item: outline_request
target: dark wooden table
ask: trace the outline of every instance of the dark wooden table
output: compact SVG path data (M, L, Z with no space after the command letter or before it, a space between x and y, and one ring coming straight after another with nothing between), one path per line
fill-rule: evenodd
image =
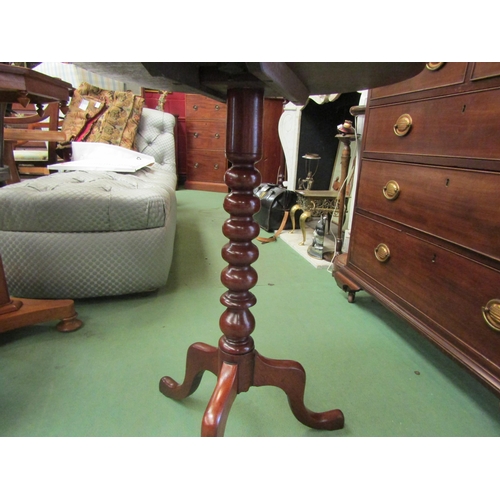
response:
M56 101L65 102L69 101L72 85L25 68L8 65L0 64L0 180L8 180L12 177L9 169L4 167L4 119L7 103L20 102L24 107L31 103L41 106L43 104ZM82 323L77 317L72 300L41 300L12 298L9 294L2 263L0 257L0 333L20 327L56 319L61 321L57 327L59 331L73 331L81 327Z
M160 392L179 401L196 391L205 370L217 375L217 383L202 420L201 436L222 436L232 404L238 393L246 391L251 387L269 385L281 388L287 395L291 410L299 421L311 428L333 430L344 426L344 415L337 409L315 414L304 406L305 372L299 362L266 358L256 351L251 335L255 327L255 319L249 309L256 303L256 297L249 291L257 284L257 272L251 267L258 257L258 247L251 241L259 235L259 226L252 217L260 209L260 201L253 193L253 189L260 184L260 174L255 165L262 155L262 118L264 97L281 97L298 104L305 104L309 95L349 92L385 85L412 77L424 69L425 63L74 63L92 71L127 82L134 82L144 87L202 94L228 103L226 156L233 166L226 172L225 181L230 191L224 202L224 208L230 216L223 226L223 233L229 240L222 250L222 256L228 264L222 272L221 281L228 290L220 298L226 309L219 320L222 334L217 347L201 343L192 344L188 349L185 379L181 385L168 376L160 379Z

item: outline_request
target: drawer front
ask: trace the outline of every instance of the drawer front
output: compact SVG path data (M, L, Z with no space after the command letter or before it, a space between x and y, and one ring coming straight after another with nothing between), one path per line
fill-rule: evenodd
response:
M476 80L488 78L496 77L500 76L500 62L477 62L473 64L473 68L471 76L471 80Z
M430 167L419 165L392 163L364 160L362 164L359 183L357 207L432 234L500 260L500 204L497 200L500 193L500 173L460 170L462 169Z
M399 95L417 91L425 90L457 84L463 83L465 78L467 63L455 62L449 63L428 63L426 68L416 76L410 79L395 84L377 88L372 90L371 95L372 99L391 96Z
M186 118L196 120L207 120L205 119L226 121L227 111L227 105L203 96L192 94L186 94Z
M496 372L500 375L500 332L496 331L488 325L483 315L483 309L492 299L500 299L500 273L459 255L358 214L354 219L355 230L351 235L349 265L359 268L385 287L400 297L404 297L404 302L420 311L423 315L442 327L448 332L448 336L459 349L493 365ZM380 262L375 255L375 248L381 244L386 244L390 254L386 262ZM379 256L386 255L379 251Z
M369 133L365 134L365 153L382 153L419 154L426 156L476 158L495 160L500 159L500 122L497 115L500 108L500 90L467 93L440 98L370 108L368 118Z
M202 151L190 151L187 155L187 173L189 181L200 181L224 183L224 175L227 168L227 161L224 152Z
M226 144L226 133L225 124L221 122L201 121L194 122L186 122L187 145L188 149L225 150Z

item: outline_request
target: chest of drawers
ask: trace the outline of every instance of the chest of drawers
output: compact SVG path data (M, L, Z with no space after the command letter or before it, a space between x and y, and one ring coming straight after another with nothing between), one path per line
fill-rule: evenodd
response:
M224 192L228 190L224 183L224 174L228 167L228 162L225 156L226 136L226 121L227 105L197 94L186 94L186 101L186 189L201 189Z
M224 175L230 165L225 156L226 140L226 125L227 105L206 97L194 94L186 94L186 105L185 109L186 125L185 139L186 143L186 175L185 188L192 189L227 192L227 187L224 182ZM276 183L280 166L283 173L284 165L282 149L278 134L278 123L283 110L283 100L267 98L264 100L263 119L263 131L262 158L256 165L261 174L262 182Z
M345 265L335 266L334 276L338 285L348 292L352 302L356 291L364 289L412 325L469 370L491 389L500 394L500 143L500 63L429 63L428 68L411 80L370 91L366 115L359 176L349 248Z

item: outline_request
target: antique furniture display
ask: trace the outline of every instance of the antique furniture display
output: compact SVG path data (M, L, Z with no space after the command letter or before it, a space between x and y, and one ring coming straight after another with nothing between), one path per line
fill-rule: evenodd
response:
M347 261L333 270L336 281L348 294L352 303L358 290L365 290L407 321L449 355L467 368L489 388L500 394L500 205L497 201L500 183L500 63L428 63L427 68L414 78L370 92L362 149L362 159Z
M318 217L322 218L327 214L327 228L329 232L331 220L335 217L337 223L336 252L340 252L342 247L345 213L346 215L346 197L348 174L351 163L351 143L356 140L355 130L351 121L346 121L337 127L340 133L335 136L339 143L340 155L339 175L330 190L313 190L309 188L297 190L297 204L292 207L290 211L292 222L292 234L295 229L295 213L299 210L303 211L298 220L303 239L298 245L304 245L306 241L306 221L312 217ZM312 170L307 170L312 174L307 176L313 178ZM314 256L318 256L318 252L314 250ZM331 177L335 177L335 168ZM311 161L311 158L306 158L306 161Z
M58 162L57 147L58 141L64 140L64 134L60 134L60 113L61 107L59 102L51 102L42 109L36 109L34 105L29 105L25 108L14 102L12 107L15 115L5 118L4 145L5 163L9 164L11 172L11 182L20 180L19 175L46 175L50 173L46 166ZM45 132L42 138L38 137L41 131ZM10 139L13 135L17 139Z
M226 126L227 108L226 104L198 94L186 94L186 176L185 187L189 189L197 189L222 192L227 192L227 187L224 181L225 172L230 166L225 154L226 138ZM263 154L258 166L263 182L276 182L279 168L282 164L282 154L277 125L282 112L283 103L282 99L265 99L263 113Z
M227 110L225 104L206 97L194 94L186 94L186 176L185 187L189 189L199 189L226 192L227 188L224 182L224 175L229 165L225 155L226 123Z
M308 152L313 152L321 157L321 164L314 176L313 190L328 190L332 186L332 170L336 168L339 145L337 137L338 132L337 125L352 118L350 111L352 107L358 105L364 93L355 91L341 94L310 96L305 106L299 106L287 101L278 125L280 139L286 161L286 184L289 189L304 189L300 185L300 180L307 177L307 168L303 158Z
M225 142L227 107L225 103L197 94L161 91L143 90L147 107L161 106L163 110L176 115L178 122L178 168L179 183L184 185L187 189L195 189L219 192L227 192L227 187L224 181L225 172L230 166L225 155ZM258 166L264 182L276 182L279 168L284 170L281 147L276 126L282 113L283 99L265 99L263 119L263 156Z
M299 226L302 233L302 240L298 245L305 245L306 241L306 221L312 217L321 217L326 214L330 215L329 221L334 213L338 212L338 193L331 190L297 190L297 203L290 209L290 217L292 221L292 228L290 232L295 232L295 215L298 210L302 211L299 218Z
M247 391L252 387L269 385L281 388L287 395L292 412L299 421L313 428L334 430L344 426L344 417L340 409L315 414L304 406L305 371L298 362L265 358L256 351L251 335L255 327L255 319L250 310L257 300L250 290L257 284L257 274L252 265L258 259L258 247L251 241L259 235L259 226L252 218L259 209L259 200L252 191L260 184L260 173L255 167L262 154L262 121L265 96L285 98L297 103L305 103L309 95L324 94L367 88L395 82L415 75L423 69L422 63L78 63L88 69L110 75L123 75L145 86L160 88L184 87L187 91L202 93L227 103L226 155L232 165L225 175L225 181L230 191L223 204L230 217L223 225L223 233L229 240L222 250L222 255L228 266L222 271L221 280L227 290L220 299L225 308L219 323L223 334L217 347L201 343L192 344L188 349L185 379L180 385L169 377L160 379L160 392L173 399L183 399L193 393L198 387L204 372L208 370L217 376L217 383L202 420L202 436L223 436L232 404L239 393Z
M18 182L19 178L13 155L13 146L12 141L25 140L30 140L29 130L12 130L4 131L4 123L12 118L5 118L7 104L19 104L24 108L35 106L40 115L44 113L43 104L56 103L66 104L70 98L72 87L69 83L49 77L26 68L4 64L0 64L0 142L1 146L0 153L0 181ZM10 141L6 148L4 144L5 140Z
M50 102L65 102L69 100L71 85L65 82L41 75L28 69L8 65L0 64L0 180L7 181L12 180L12 174L9 167L4 167L3 142L4 118L7 104L17 102L26 105L33 103L40 105ZM60 320L57 326L58 330L66 332L73 331L81 327L82 323L77 317L72 300L35 300L14 298L10 296L1 258L0 260L0 332L55 319ZM2 208L0 208L0 218L5 216ZM0 192L10 187L2 187Z
M99 171L71 171L56 173L4 187L0 191L0 248L10 289L18 296L34 298L77 298L118 295L151 291L166 284L172 262L176 223L176 185L174 133L175 116L145 107L142 112L135 141L137 150L154 158L155 164L128 174L109 170ZM101 144L111 149L115 146Z

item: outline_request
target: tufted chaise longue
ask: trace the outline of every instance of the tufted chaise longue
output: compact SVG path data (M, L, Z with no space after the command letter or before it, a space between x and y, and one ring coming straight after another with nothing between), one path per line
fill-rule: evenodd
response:
M143 168L132 174L96 171L66 171L0 188L0 250L10 295L19 297L52 299L59 298L80 298L121 295L155 290L166 284L171 266L176 226L176 211L175 116L144 107L136 136L136 149L155 158L154 166Z

